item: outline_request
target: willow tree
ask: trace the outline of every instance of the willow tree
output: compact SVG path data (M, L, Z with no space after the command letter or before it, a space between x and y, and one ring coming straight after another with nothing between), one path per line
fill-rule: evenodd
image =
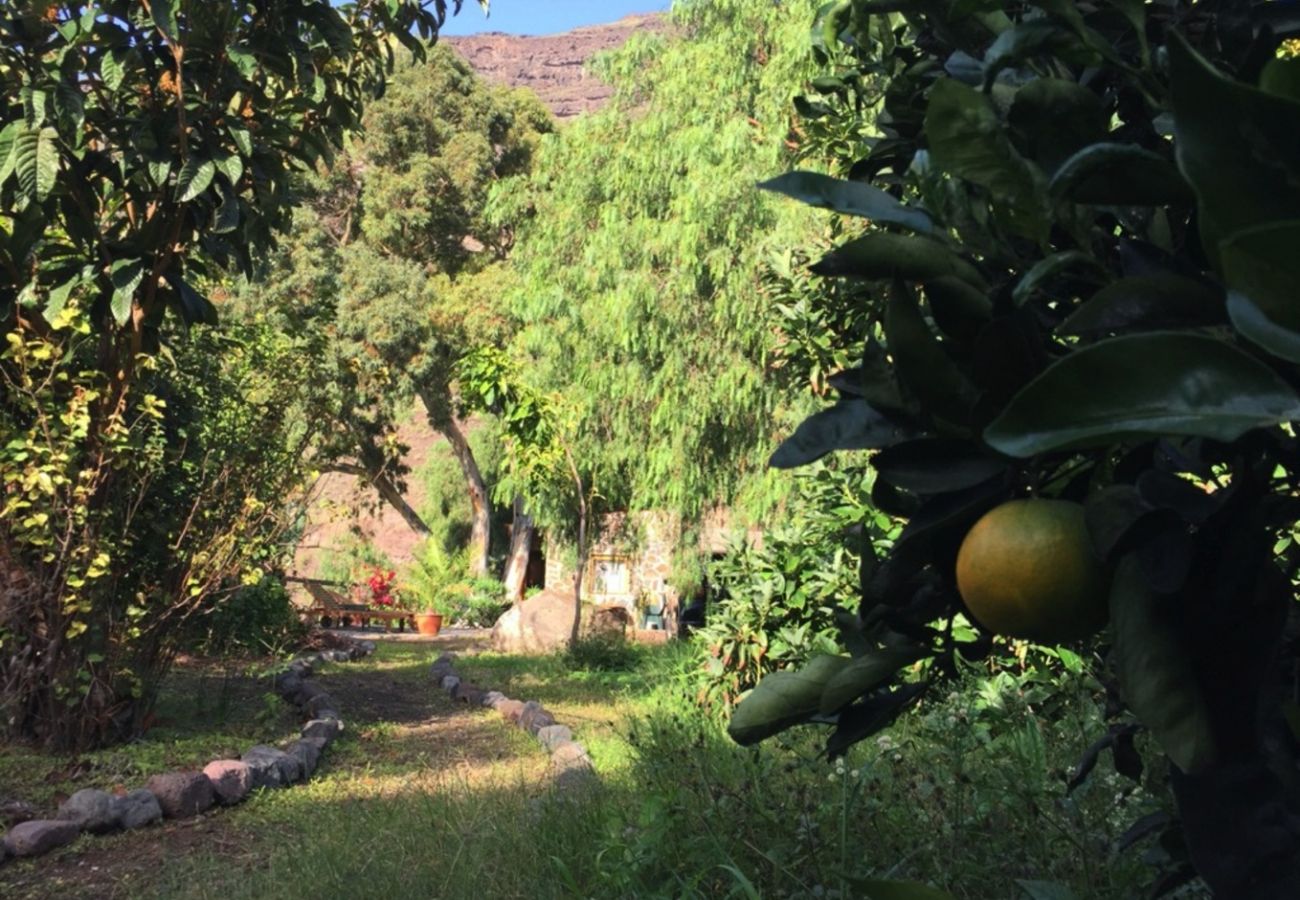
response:
M774 359L770 313L761 294L764 272L773 250L809 239L809 215L755 191L754 182L789 167L800 150L788 105L817 67L806 42L814 4L732 0L678 3L664 32L636 34L626 46L596 62L597 74L616 88L609 106L544 141L534 176L501 184L494 197L496 213L519 224L513 261L521 282L510 298L521 328L512 349L527 376L537 387L560 393L576 424L572 449L583 478L609 507L669 510L691 517L760 483L773 433L786 416L787 393L769 377Z

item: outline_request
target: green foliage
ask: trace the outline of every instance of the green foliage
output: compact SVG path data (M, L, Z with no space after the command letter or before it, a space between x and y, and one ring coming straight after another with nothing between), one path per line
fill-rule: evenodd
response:
M444 596L441 608L452 623L469 627L490 628L511 605L505 596L504 584L494 578L484 577L471 579L453 586Z
M273 653L290 646L305 635L306 629L301 622L282 581L272 576L264 576L255 583L243 586L218 602L213 602L197 612L188 627L194 646L202 652L219 654L248 653Z
M844 447L879 447L874 502L909 522L884 556L863 566L854 663L873 671L856 692L834 694L832 664L816 659L797 685L787 679L743 702L736 718L779 726L814 717L836 723L828 748L833 755L884 727L922 692L991 645L961 638L953 559L965 533L984 512L1016 496L1060 497L1084 502L1096 554L1114 572L1110 667L1119 695L1190 779L1171 780L1186 815L1191 858L1217 893L1283 897L1300 874L1295 836L1266 851L1258 843L1285 803L1300 739L1285 729L1278 691L1300 648L1285 623L1297 615L1291 562L1271 557L1276 538L1293 527L1296 458L1291 423L1300 411L1290 297L1300 271L1288 240L1300 211L1296 166L1300 116L1293 62L1277 52L1297 23L1272 9L1203 3L1185 11L1148 4L852 2L825 7L814 42L824 57L839 56L842 82L875 86L876 135L841 161L844 182L790 175L767 186L838 213L846 235L811 271L873 288L869 316L882 332L868 335L860 364L834 379L840 402L806 422L772 458L775 465L799 464ZM903 671L883 684L874 675L904 639L934 658L919 686ZM1259 797L1249 802L1226 786L1242 765L1257 773ZM1231 794L1248 826L1224 830L1221 798ZM842 104L812 111L830 122L852 115ZM1187 861L1175 859L1164 885L1189 875ZM841 346L858 347L861 333L850 332Z
M729 707L768 674L796 667L818 654L838 654L842 645L841 624L857 607L862 546L845 546L844 531L867 520L866 529L873 544L886 541L898 530L887 516L871 510L869 472L850 464L841 469L821 467L795 479L796 493L790 499L784 524L763 534L761 545L741 544L707 569L711 593L705 626L694 633L693 640L707 650L708 660L699 675L699 696L703 702Z
M452 597L458 595L462 598L468 594L467 575L467 558L464 550L453 552L447 551L438 540L430 539L423 542L417 550L411 563L401 569L398 580L398 592L403 606L416 611L452 615L451 606L459 602Z
M691 515L766 483L760 459L790 403L766 375L773 324L760 297L767 260L775 250L811 237L809 214L752 191L752 184L791 160L789 99L815 68L805 38L813 3L777 4L747 1L677 3L672 16L677 36L638 35L596 65L616 89L611 104L542 141L534 177L505 181L492 193L495 218L519 223L512 262L521 282L509 297L522 329L512 347L517 369L542 396L553 396L567 428L565 437L584 479L605 508L668 509Z

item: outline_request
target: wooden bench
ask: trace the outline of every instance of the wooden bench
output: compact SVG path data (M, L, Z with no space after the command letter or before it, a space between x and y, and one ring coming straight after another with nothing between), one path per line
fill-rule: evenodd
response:
M314 602L305 612L306 620L309 625L319 622L324 627L362 627L373 621L383 622L391 631L395 622L398 630L404 630L408 625L415 631L414 617L412 613L399 610L378 610L361 603L349 603L340 595L327 589L321 584L305 581L304 585Z

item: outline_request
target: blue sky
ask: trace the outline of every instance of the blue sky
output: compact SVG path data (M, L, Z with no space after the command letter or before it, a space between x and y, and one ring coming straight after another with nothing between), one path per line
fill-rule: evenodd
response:
M491 16L485 19L476 0L465 0L460 15L450 18L442 33L449 35L462 35L488 31L498 31L515 34L549 34L566 31L582 25L611 22L630 14L666 10L671 4L666 0L491 0Z

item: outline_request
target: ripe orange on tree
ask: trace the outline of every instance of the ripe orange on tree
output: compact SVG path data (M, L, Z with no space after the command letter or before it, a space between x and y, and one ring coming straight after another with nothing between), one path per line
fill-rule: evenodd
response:
M1081 505L1070 501L1035 498L1009 501L986 513L969 531L959 550L956 568L958 589L965 603L980 625L997 634L1045 643L1062 643L1087 637L1101 628L1107 620L1107 583L1091 545Z

